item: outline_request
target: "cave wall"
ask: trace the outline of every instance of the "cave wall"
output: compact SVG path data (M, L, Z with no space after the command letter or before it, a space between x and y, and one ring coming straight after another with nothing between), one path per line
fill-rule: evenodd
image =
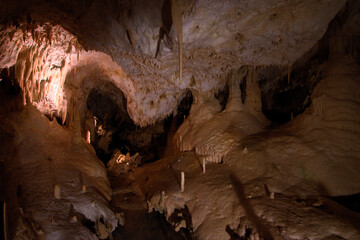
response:
M195 100L189 116L178 130L173 140L183 152L166 163L165 159L158 167L166 180L157 177L159 170L150 166L146 169L150 176L145 179L141 177L140 170L135 182L146 196L150 196L149 207L165 212L169 218L175 212L186 207L190 211L194 235L202 239L247 239L330 239L334 238L355 239L359 238L358 213L333 201L333 195L355 200L360 189L358 177L360 152L357 147L359 143L359 101L359 65L355 54L348 51L357 47L348 45L350 41L343 36L352 38L358 34L357 28L352 28L353 33L341 34L350 22L357 22L358 16L359 5L355 0L343 8L331 24L326 34L329 50L327 57L317 66L322 72L322 77L312 91L309 107L301 114L284 124L267 128L262 124L256 125L240 93L244 90L237 83L242 81L244 75L232 74L227 107L222 109L217 99L212 95L193 96ZM183 172L185 176L185 190L181 192L178 180ZM314 51L312 56L303 56L309 59L316 59L320 56ZM247 131L256 130L248 134L240 131L243 125ZM284 79L287 83L287 69L284 69ZM310 67L306 69L312 74L314 70ZM232 102L232 111L226 111ZM235 93L230 89L235 86ZM265 69L257 68L261 72ZM261 98L258 92L257 99Z
M9 76L19 85L6 111L22 110L23 105L33 103L43 114L59 116L70 129L65 129L42 117L31 105L14 115L6 116L1 132L7 147L13 151L6 159L15 163L9 168L9 179L14 179L9 198L16 199L14 221L24 221L24 235L34 238L49 233L61 236L96 238L80 219L89 219L97 225L106 214L110 232L116 224L113 214L107 206L111 193L103 164L97 159L91 146L82 139L96 110L89 114L88 99L93 91L109 95L121 95L121 100L115 100L126 114L122 93L126 99L126 111L133 122L141 127L153 124L174 112L187 91L192 91L193 101L189 114L175 135L175 144L183 153L171 167L163 160L152 176L135 172L141 186L137 188L153 205L171 213L187 204L193 216L195 230L201 239L217 239L227 237L225 230L228 224L241 235L251 223L240 206L227 174L235 171L237 176L248 188L244 190L250 200L260 215L267 219L272 231L284 228L277 236L324 238L338 236L345 238L359 237L350 224L345 224L329 213L301 215L309 209L292 198L320 194L333 195L352 194L359 191L357 178L359 153L355 147L359 145L358 92L358 69L359 3L355 1L230 1L224 2L202 1L179 1L183 20L183 76L180 82L176 30L170 29L168 42L161 41L159 55L155 57L161 18L161 0L152 4L147 1L94 1L87 2L39 1L37 5L24 5L18 0L10 4L1 2L0 59L1 74ZM293 94L297 87L306 85L306 95L313 91L311 102L300 101L293 105L310 107L287 124L275 129L267 129L270 123L261 112L266 102L278 94L280 81L287 94ZM199 172L199 159L208 162L211 175L190 177L187 182L189 191L181 195L173 175L184 171L187 176ZM328 37L329 57L316 62L305 79L301 77L313 64L306 65L318 42L323 36ZM273 207L262 189L264 182L275 196L280 196ZM227 84L229 95L221 105L214 95ZM297 218L281 215L295 205L299 207L292 212L295 216L302 215L300 227ZM64 195L59 199L53 194L58 181ZM55 207L44 214L42 201ZM331 27L324 36L330 20L340 11ZM160 187L148 190L154 181ZM35 219L35 226L25 222L29 219ZM331 225L331 233L320 230ZM89 189L82 191L84 181ZM19 192L17 182L23 182Z

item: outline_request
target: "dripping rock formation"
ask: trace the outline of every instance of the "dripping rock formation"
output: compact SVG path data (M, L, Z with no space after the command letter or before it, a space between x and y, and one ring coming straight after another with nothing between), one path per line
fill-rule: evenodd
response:
M204 0L76 0L72 1L15 0L0 2L0 145L0 192L2 208L1 235L6 239L267 239L360 239L360 51L360 2L356 0L298 0L290 1L230 0L226 1Z

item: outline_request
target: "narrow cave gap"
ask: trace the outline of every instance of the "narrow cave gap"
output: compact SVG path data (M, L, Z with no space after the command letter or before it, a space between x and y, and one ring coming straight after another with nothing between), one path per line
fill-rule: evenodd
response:
M181 125L188 116L190 112L192 103L193 103L193 97L192 92L188 89L187 89L182 99L178 105L177 109L176 119L176 129Z
M220 90L216 93L215 94L215 98L218 99L219 102L221 106L221 111L223 111L226 107L227 101L228 103L229 93L229 86L227 82L225 86L222 90Z
M21 109L23 105L22 95L23 95L22 89L20 87L18 82L15 77L15 67L13 66L8 69L2 69L0 73L0 103L2 107L0 110L0 113L12 112L12 111Z
M246 86L247 88L246 76L244 76L244 77L240 83L241 97L242 103L244 104L246 100Z

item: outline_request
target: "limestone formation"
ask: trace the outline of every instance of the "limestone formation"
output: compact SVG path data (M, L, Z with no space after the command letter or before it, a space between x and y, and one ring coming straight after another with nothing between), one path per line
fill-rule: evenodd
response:
M57 199L61 199L61 189L59 185L57 183L54 187L54 197Z
M184 192L185 190L185 173L183 172L181 172L181 192Z
M292 1L232 0L103 0L81 1L13 0L0 3L0 169L5 239L193 239L206 240L229 239L360 239L358 205L360 189L360 52L360 0L296 0Z
M178 44L179 64L179 79L180 85L182 80L183 62L182 64L183 56L183 40L182 21L182 12L181 8L178 3L177 0L171 0L171 10L173 21L174 26L176 30L178 40Z

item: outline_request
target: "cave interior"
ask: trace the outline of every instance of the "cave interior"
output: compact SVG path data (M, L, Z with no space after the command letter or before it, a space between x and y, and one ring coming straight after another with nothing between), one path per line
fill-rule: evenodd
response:
M13 0L0 2L0 149L1 236L5 239L97 239L256 240L287 239L291 240L360 239L360 0L299 0L291 1L231 0L227 1L205 0L53 0Z

